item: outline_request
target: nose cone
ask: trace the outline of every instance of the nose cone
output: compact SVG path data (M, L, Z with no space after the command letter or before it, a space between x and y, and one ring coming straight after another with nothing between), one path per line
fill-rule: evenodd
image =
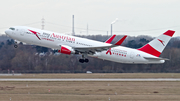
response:
M12 33L11 32L8 28L6 31L5 29L5 33L8 35Z

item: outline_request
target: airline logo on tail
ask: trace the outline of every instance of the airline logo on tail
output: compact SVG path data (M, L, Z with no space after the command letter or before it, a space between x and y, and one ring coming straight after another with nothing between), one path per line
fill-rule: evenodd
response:
M164 43L165 42L159 39L158 40L163 44L161 45L165 46Z

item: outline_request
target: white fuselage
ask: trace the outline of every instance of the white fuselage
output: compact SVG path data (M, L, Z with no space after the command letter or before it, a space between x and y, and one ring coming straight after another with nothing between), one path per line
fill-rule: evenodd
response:
M19 41L31 44L42 46L55 49L60 49L60 45L64 45L69 46L73 48L80 47L91 47L106 46L110 44L106 43L105 43L88 39L62 34L54 32L42 30L34 28L27 27L21 26L17 26L16 25L15 30L6 30L6 34L12 38ZM156 57L152 55L138 50L125 47L121 46L117 46L106 51L99 52L95 52L97 53L93 55L89 55L89 56L111 61L122 63L134 63L139 64L164 63L164 60L148 60L143 57L154 57L152 58ZM37 34L38 36L28 30L32 30L38 32Z

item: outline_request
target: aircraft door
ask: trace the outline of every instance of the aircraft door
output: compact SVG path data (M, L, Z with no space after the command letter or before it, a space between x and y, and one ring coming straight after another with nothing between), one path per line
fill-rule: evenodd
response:
M130 57L132 60L134 57L134 52L131 52Z
M12 30L12 34L15 34L14 30L13 32Z
M20 35L23 36L24 36L25 31L22 29L20 30L18 31L20 31Z

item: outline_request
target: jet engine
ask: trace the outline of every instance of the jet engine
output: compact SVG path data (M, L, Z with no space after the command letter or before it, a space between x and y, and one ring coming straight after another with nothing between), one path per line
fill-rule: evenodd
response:
M60 48L60 50L58 50L59 53L68 54L68 55L73 54L75 54L75 51L72 47L64 45L61 45Z

